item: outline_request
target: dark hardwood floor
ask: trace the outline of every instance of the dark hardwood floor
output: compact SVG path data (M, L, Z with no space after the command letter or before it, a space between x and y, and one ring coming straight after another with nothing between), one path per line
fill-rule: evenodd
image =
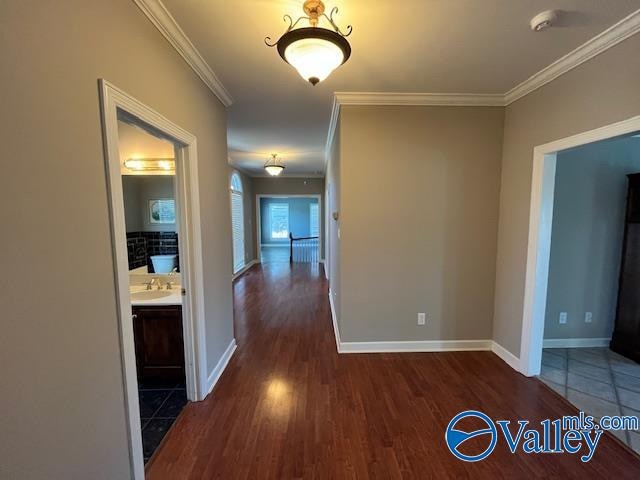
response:
M337 354L331 322L326 283L321 268L303 264L276 263L254 267L234 284L237 350L211 395L203 402L188 405L151 462L146 477L150 479L274 479L501 478L514 479L531 478L593 478L640 479L640 458L608 434L602 438L592 461L583 464L576 454L511 454L502 438L488 459L470 464L456 459L447 448L443 436L449 420L460 411L473 408L485 412L491 419L530 420L537 426L540 420L576 413L574 408L536 379L523 378L490 352L379 354Z

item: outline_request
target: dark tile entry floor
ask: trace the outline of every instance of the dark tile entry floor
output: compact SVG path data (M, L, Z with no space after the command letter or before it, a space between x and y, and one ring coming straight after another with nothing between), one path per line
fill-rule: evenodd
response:
M179 414L187 403L185 385L179 385L149 386L139 385L139 399L144 459L145 463L149 460L176 419Z

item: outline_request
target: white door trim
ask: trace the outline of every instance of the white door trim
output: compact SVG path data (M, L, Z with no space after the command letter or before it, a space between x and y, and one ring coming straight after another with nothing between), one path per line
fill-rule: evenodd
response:
M520 359L520 370L524 375L531 376L540 374L547 291L554 195L556 155L559 151L635 132L640 130L640 115L626 120L534 147L529 226L523 311Z
M117 296L119 324L130 459L133 479L144 479L144 467L138 398L133 328L130 303L124 203L118 143L118 110L124 111L173 139L181 146L176 149L176 199L180 241L181 280L186 291L182 308L184 336L187 395L190 400L202 400L207 392L206 353L205 340L203 272L197 163L197 144L196 137L177 126L161 115L108 82L99 79L104 148L110 208L112 244L114 259L114 278Z
M319 211L318 214L319 221L323 220L324 206L322 203L322 194L256 194L256 252L257 262L261 264L261 221L260 200L263 198L317 198ZM318 237L319 243L318 259L321 264L322 251L323 245L324 244L322 236L322 223L320 226L320 231ZM324 227L326 230L326 225Z

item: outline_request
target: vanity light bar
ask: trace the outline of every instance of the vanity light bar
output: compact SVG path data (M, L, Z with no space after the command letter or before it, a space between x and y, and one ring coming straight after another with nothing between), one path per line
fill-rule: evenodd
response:
M128 169L134 171L175 171L175 160L172 158L131 158L124 161L124 166Z

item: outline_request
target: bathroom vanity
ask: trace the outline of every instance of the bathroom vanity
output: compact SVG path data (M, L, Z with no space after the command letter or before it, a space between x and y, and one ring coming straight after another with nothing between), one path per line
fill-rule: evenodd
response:
M132 310L138 378L139 383L150 384L181 382L185 380L185 366L182 321L182 310L181 305L167 305L165 306L133 306Z
M182 313L180 286L176 286L170 290L147 289L143 286L131 286L132 315L138 378L139 383L151 385L156 384L166 384L184 382L185 374L185 366Z

